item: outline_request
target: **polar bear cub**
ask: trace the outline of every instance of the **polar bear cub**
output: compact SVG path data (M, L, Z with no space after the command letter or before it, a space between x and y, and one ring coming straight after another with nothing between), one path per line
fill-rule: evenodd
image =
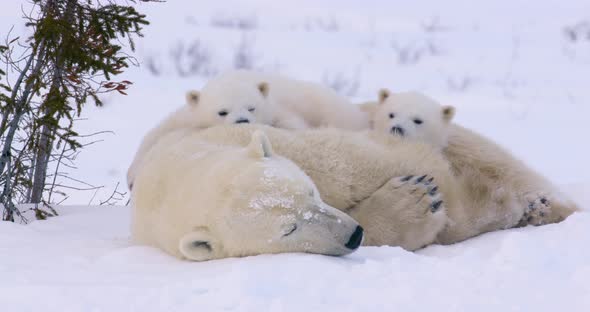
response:
M443 149L448 144L448 129L455 112L455 108L451 106L443 106L436 101L419 92L410 92L392 93L386 89L382 89L379 93L379 98L376 105L371 103L365 104L365 109L371 111L371 127L375 130L426 143L438 148Z
M206 128L217 125L224 124L256 123L274 125L286 128L298 127L297 123L293 125L290 120L286 120L286 115L279 116L279 112L269 99L269 83L260 79L246 79L230 73L216 77L207 82L201 91L189 91L186 96L186 105L174 114L183 119L193 127L200 128Z
M516 158L503 148L489 139L451 122L455 112L453 106L443 106L434 100L418 92L391 93L386 88L380 91L377 103L369 102L362 105L363 109L371 115L372 128L376 131L426 143L440 150L450 165L457 181L464 190L464 197L473 204L473 211L481 211L481 216L490 211L497 211L497 215L491 217L488 223L482 217L474 223L473 232L485 232L501 228L507 224L512 224L507 227L544 224L558 222L579 209L577 205L562 195L560 191L542 175L529 168L524 162ZM459 237L463 237L470 231L463 229L459 231L449 231L438 238L442 241L452 241Z
M311 179L298 167L288 159L275 155L267 138L261 131L254 132L250 143L247 147L208 143L191 135L191 130L178 130L163 136L146 154L142 169L137 175L132 193L133 212L132 223L132 235L135 242L157 247L176 257L197 261L222 258L254 255L266 253L303 252L331 255L344 255L352 252L360 246L363 236L363 230L356 221L344 213L324 203Z
M350 130L363 130L368 128L368 116L344 97L339 95L331 89L314 83L293 79L278 75L246 70L233 70L225 73L209 81L201 92L195 91L190 91L187 96L189 106L194 107L199 116L195 120L195 124L204 127L225 123L253 123L264 124L281 128L294 129L325 127L332 127Z

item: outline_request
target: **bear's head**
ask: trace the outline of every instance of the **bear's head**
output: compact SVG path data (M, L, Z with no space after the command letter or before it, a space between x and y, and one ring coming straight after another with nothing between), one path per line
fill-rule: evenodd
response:
M454 107L450 106L443 106L434 100L418 92L412 92L392 93L386 89L382 89L379 93L379 98L377 104L372 106L366 106L364 110L369 111L371 117L371 127L375 130L413 140L424 142L443 149L447 145L448 135L448 127L455 113Z
M207 84L200 92L194 90L187 93L186 98L189 110L194 116L196 123L204 128L222 124L230 124L253 123L272 125L272 111L271 102L268 98L269 94L269 85L265 82L252 83L251 81L233 81L229 84L224 81L217 81L214 79Z
M223 186L221 201L215 209L208 209L206 218L196 217L201 223L193 224L191 229L180 238L179 247L181 253L186 259L198 261L228 257L246 256L271 253L302 252L330 255L344 255L352 252L360 246L363 238L363 230L356 221L346 214L324 203L321 199L317 189L312 181L302 170L289 160L274 154L267 138L260 130L253 134L252 140L247 147L240 151L233 163L240 170L233 170L233 175Z

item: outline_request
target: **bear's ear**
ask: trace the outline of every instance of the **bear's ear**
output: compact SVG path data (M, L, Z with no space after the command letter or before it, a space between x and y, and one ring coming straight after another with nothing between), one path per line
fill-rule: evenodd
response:
M261 130L257 130L252 134L252 138L247 148L250 155L257 158L267 158L271 157L274 153L271 145L266 135Z
M195 106L197 105L199 101L200 95L198 91L193 90L188 92L187 92L186 96L187 104L191 106Z
M380 90L378 95L379 103L380 104L384 103L387 98L389 98L389 97L391 93L388 89L384 88Z
M214 239L206 227L199 227L182 237L179 242L179 252L187 259L195 261L203 261L217 258L222 249L221 244Z
M261 94L265 97L267 97L269 92L269 86L267 82L260 82L257 86L257 87Z
M443 120L446 122L450 122L453 118L455 114L455 108L452 106L443 106L442 108Z

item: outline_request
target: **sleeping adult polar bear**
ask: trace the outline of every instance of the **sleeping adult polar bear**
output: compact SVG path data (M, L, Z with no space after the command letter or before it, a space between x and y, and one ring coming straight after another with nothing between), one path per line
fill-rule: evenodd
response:
M498 175L513 170L505 177L516 181L507 184L498 192L492 189L495 185L488 178L481 180L473 176L464 177L455 169L460 166L450 161L438 150L426 144L404 141L399 138L374 132L350 132L333 129L320 129L297 131L283 130L261 125L245 125L241 126L220 126L202 130L184 130L188 140L205 141L217 144L247 146L254 131L263 130L268 137L276 153L293 161L314 181L324 202L349 214L365 229L364 245L383 245L400 246L408 250L415 250L433 243L451 244L485 232L525 225L559 222L576 210L575 205L559 197L549 183L500 150L496 150L487 140L459 127L454 127L449 142L461 142L457 145L449 144L448 150L456 146L458 154L477 155L464 160L488 162L493 166L506 166L501 170L497 170ZM531 206L523 197L536 196L545 203L543 207ZM485 153L478 152L482 146L486 146ZM469 184L477 180L476 188Z
M364 230L350 216L324 203L311 179L298 167L289 160L274 153L268 140L262 132L254 132L248 146L227 145L196 140L180 131L169 133L161 137L146 154L132 191L133 210L132 217L132 238L137 243L157 247L178 258L200 261L222 258L255 255L263 253L304 252L331 255L344 255L352 252L360 246Z

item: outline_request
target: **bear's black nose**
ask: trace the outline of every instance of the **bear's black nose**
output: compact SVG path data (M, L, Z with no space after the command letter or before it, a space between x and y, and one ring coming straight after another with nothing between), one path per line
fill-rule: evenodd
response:
M235 121L236 124L245 123L249 123L249 119L245 118L241 118Z
M346 248L353 250L357 249L360 246L362 242L363 236L363 229L361 226L357 226L355 230L351 236L349 240L345 245Z
M391 128L391 133L395 135L405 136L404 135L404 129L400 127L396 126L395 126Z

